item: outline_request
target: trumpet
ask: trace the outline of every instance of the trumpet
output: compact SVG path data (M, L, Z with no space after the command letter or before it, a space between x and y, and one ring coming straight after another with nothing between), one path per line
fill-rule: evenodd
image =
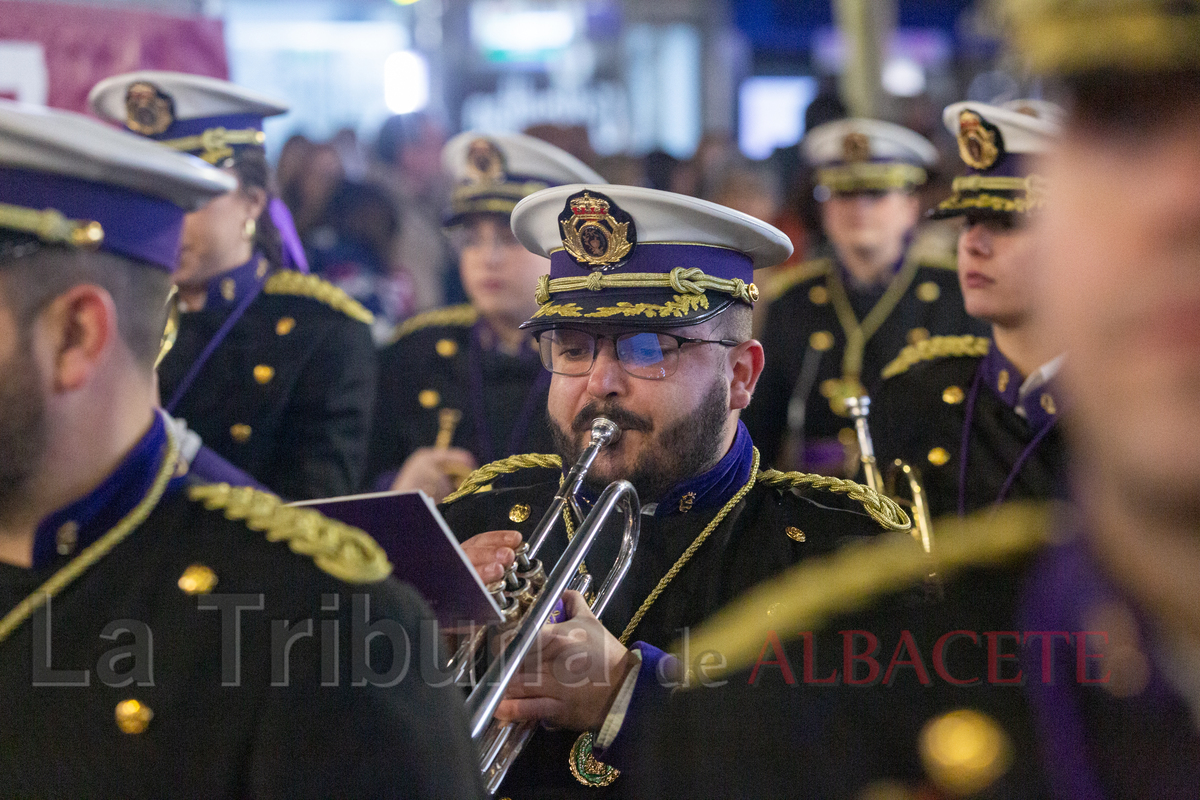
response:
M600 617L630 568L640 532L640 503L635 489L628 481L618 480L607 485L590 513L583 517L576 496L600 449L620 439L620 427L604 417L593 419L590 442L571 470L528 541L517 548L515 561L501 580L487 587L505 615L499 630L515 632L500 656L491 662L466 701L471 736L480 750L480 769L488 792L495 794L514 761L536 730L536 723L500 723L492 717L536 639L537 633L556 611L565 590L589 591L592 575L578 573L586 555L612 515L619 512L624 516L621 546L614 563L589 607L595 616ZM578 529L549 575L536 557L565 510L576 518ZM464 642L451 660L451 671L460 681L471 666L487 633L481 630Z
M860 452L859 457L866 485L878 493L892 497L901 505L910 510L913 522L912 534L918 541L926 554L933 554L933 534L931 518L924 488L917 468L900 459L895 459L885 478L877 463L868 422L870 400L867 395L845 398L845 407L853 419ZM902 495L897 489L898 483L907 489L907 496ZM931 573L928 577L932 581L937 577Z

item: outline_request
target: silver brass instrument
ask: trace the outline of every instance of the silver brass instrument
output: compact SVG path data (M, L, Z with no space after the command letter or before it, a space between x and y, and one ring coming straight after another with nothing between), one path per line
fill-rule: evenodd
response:
M537 728L537 723L502 723L492 718L504 694L565 591L571 589L585 593L590 587L591 576L578 571L597 536L614 513L624 513L623 539L616 559L590 607L593 614L599 618L630 568L640 529L640 504L635 488L628 482L620 479L608 485L587 517L583 517L575 497L601 448L620 439L620 427L603 416L592 421L591 441L569 473L529 540L518 548L516 558L502 580L488 587L506 617L499 630L515 632L502 654L493 660L465 702L472 737L481 750L480 770L489 793L495 793L514 761ZM552 571L547 575L536 555L567 508L578 524L578 529ZM458 681L466 675L487 632L481 630L462 644L451 661L451 670Z
M917 468L900 459L894 460L886 476L882 475L877 464L868 423L870 400L868 396L845 398L845 406L854 421L864 479L864 483L879 494L890 496L910 511L913 522L912 534L920 543L925 553L931 554L933 547L933 533L931 519L925 491ZM897 491L897 483L908 491L906 495Z

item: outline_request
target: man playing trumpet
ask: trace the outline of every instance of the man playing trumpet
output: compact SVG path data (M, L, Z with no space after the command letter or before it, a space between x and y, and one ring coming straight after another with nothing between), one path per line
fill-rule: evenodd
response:
M527 249L550 258L550 274L538 283L538 309L524 327L536 335L542 364L552 373L546 411L560 458L517 456L482 467L446 502L446 519L459 536L477 534L464 545L485 581L498 579L523 537L527 539L558 490L562 472L575 462L590 440L593 419L606 416L621 428L620 438L599 452L578 499L585 512L608 482L625 478L636 487L641 503L641 535L630 569L599 622L577 592L563 596L568 622L547 626L496 715L505 720L537 720L562 730L538 733L513 768L504 793L561 797L621 793L617 769L637 744L622 739L629 718L645 714L679 680L662 648L740 592L803 558L832 550L844 540L909 526L896 505L849 481L760 470L759 455L738 415L750 401L764 361L762 344L750 338L753 270L784 261L791 248L785 235L761 221L717 205L674 194L632 187L573 185L544 190L522 201L513 212L513 230ZM620 538L614 519L585 560L587 570L601 576L613 562ZM551 566L579 524L573 517L552 530L538 557Z

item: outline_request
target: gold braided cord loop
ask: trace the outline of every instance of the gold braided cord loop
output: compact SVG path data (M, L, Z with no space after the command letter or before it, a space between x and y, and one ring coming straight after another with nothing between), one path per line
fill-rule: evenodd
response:
M558 278L539 281L537 295L539 303L548 303L552 294L586 289L592 291L646 288L669 288L679 294L702 294L709 290L727 293L744 302L751 303L756 292L741 279L724 279L708 275L699 268L689 268L675 267L668 273L629 273L608 275L598 271L594 271L585 276Z
M922 583L932 571L945 579L966 568L1002 565L1027 555L1050 540L1052 514L1048 504L1013 502L963 519L949 517L937 521L938 541L933 557L925 553L910 535L886 535L861 545L846 547L830 555L807 560L757 586L712 616L697 630L690 632L689 653L719 652L726 658L720 674L729 675L750 666L759 656L770 632L814 631L832 617L856 611L875 599ZM671 651L683 652L678 641Z
M10 611L0 621L0 642L4 641L29 617L101 559L140 526L158 504L176 469L180 448L168 424L167 429L167 452L149 491L135 507L111 529L86 548Z
M816 182L835 192L902 189L923 184L927 181L927 172L922 168L908 163L886 163L860 162L821 168L816 171Z
M429 327L442 326L467 327L473 325L478 318L478 312L473 306L464 303L431 310L411 317L396 326L391 335L388 343L390 344L412 333Z
M470 473L456 491L445 497L442 503L447 504L479 491L500 476L513 473L522 469L535 468L562 469L562 461L560 456L553 454L518 454L486 464Z
M22 206L0 203L0 228L12 230L37 236L39 240L48 244L62 244L77 248L94 249L102 244L104 237L103 227L96 221L67 219L62 213L53 209L38 210Z
M882 370L881 376L885 379L900 375L913 366L924 361L947 357L981 357L987 355L991 342L989 338L969 335L962 336L937 336L905 347L892 362Z
M301 273L293 270L280 270L271 275L266 282L263 290L266 294L300 296L314 299L336 310L357 321L371 326L374 322L374 315L341 289L314 275Z
M312 558L318 568L346 583L370 583L382 580L392 573L392 567L385 552L371 537L361 530L328 518L314 510L287 506L276 496L247 487L235 487L222 483L192 486L188 491L189 499L203 504L206 509L222 512L227 519L244 522L249 529L265 533L269 542L286 542L293 552Z
M250 145L263 146L265 142L265 133L255 129L230 130L219 127L205 130L202 134L160 141L163 145L182 152L200 151L200 158L214 164L233 154L232 145Z
M816 489L845 494L863 505L869 516L886 529L893 531L910 531L912 526L911 520L902 508L889 498L876 492L867 486L848 480L827 476L797 472L782 472L775 470L767 470L760 474L759 480L763 485L780 490L809 487Z

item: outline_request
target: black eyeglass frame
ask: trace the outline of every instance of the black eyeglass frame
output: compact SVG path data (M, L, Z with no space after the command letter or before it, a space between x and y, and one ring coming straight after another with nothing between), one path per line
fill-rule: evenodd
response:
M676 341L676 349L671 352L680 353L684 344L716 344L725 347L735 347L745 342L728 339L714 340L683 336L662 331L646 330L635 330L612 334L599 334L580 328L564 326L534 332L534 338L538 345L539 356L545 369L553 373L569 377L582 377L591 373L598 355L600 342L605 339L612 340L616 359L626 373L632 377L647 380L663 380L674 374L678 364L678 358L674 362L671 371L659 376L639 375L631 371L621 358L617 344L617 340L623 337L645 334L653 334L657 336L665 336ZM592 359L585 371L566 373L555 370L546 363L546 358L541 345L542 335L568 330L593 337Z

